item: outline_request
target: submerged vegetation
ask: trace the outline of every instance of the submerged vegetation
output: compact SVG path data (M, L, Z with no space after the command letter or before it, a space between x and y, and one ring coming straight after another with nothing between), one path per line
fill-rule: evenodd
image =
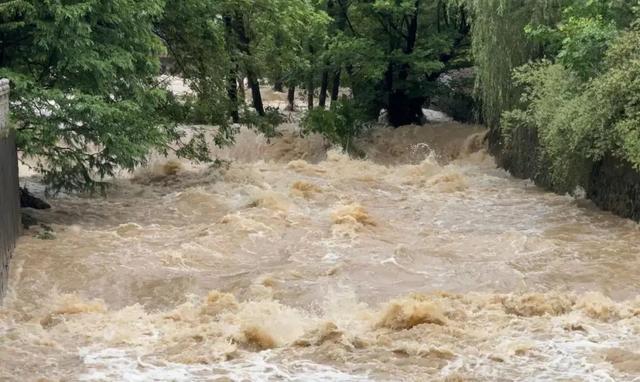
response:
M351 153L356 149L353 145L352 139L360 134L366 127L366 117L363 111L351 100L342 99L334 102L331 106L331 110L317 109L310 111L302 122L303 131L310 133L318 133L324 136L328 141L336 143L345 151Z
M549 163L553 187L568 191L583 183L592 164L607 156L616 157L640 169L639 29L637 0L549 0L518 2L503 0L165 0L81 0L71 1L1 0L0 5L0 75L12 79L13 117L20 151L54 189L94 190L119 169L131 170L143 163L151 151L174 152L194 160L209 160L209 146L231 144L241 123L273 136L282 120L281 110L265 108L260 88L269 85L279 92L288 91L289 110L296 110L296 92L306 94L307 106L302 122L302 132L315 132L354 154L353 139L383 113L393 126L425 123L423 108L433 104L467 121L475 114L492 129L492 142L508 148L514 131L528 129L538 134L540 163ZM166 90L160 75L160 56L172 62L171 73L186 80L192 92L177 97ZM444 80L457 69L475 68L476 102ZM217 126L187 136L179 124Z

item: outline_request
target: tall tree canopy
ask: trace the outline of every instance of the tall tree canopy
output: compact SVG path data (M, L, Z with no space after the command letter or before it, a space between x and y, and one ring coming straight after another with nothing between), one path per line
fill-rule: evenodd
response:
M12 82L12 116L17 133L18 145L23 157L34 159L36 168L44 174L46 181L56 188L93 189L103 177L113 175L118 168L131 169L143 162L151 148L164 148L175 135L175 131L165 123L158 112L166 101L164 92L156 88L154 79L159 67L158 58L163 48L161 42L153 33L153 24L163 13L163 0L78 0L72 1L50 0L1 0L0 5L0 76L10 78Z
M252 93L253 107L258 114L264 115L258 84L259 79L268 78L278 87L284 82L290 87L300 86L308 90L312 109L314 91L320 87L320 106L325 106L331 78L333 99L337 98L339 85L351 87L356 100L372 119L377 118L380 110L387 109L393 125L423 122L422 108L435 92L436 80L445 70L468 63L469 27L464 7L440 0L366 1L349 0L237 1L189 1L170 1L159 29L184 74L197 84L206 78L215 83L209 92L200 91L203 99L210 93L217 101L226 92L231 109L227 114L237 120L236 77L247 78ZM206 70L215 70L216 75L206 75ZM209 104L218 104L212 99Z
M453 2L434 0L377 0L373 1L337 0L328 2L327 6L335 16L335 27L338 31L329 49L329 54L334 64L346 70L349 84L353 90L356 101L364 107L371 118L376 117L381 109L386 109L391 123L395 126L425 122L422 109L434 94L438 77L447 70L458 67L467 59L468 37L469 27L464 9Z
M261 78L275 81L285 81L294 86L306 76L312 65L307 54L311 42L324 40L328 16L316 9L309 0L268 0L250 1L220 0L216 1L198 0L169 0L162 20L158 25L158 34L162 37L169 49L169 53L176 59L180 73L193 84L201 102L205 102L208 109L214 109L238 120L238 107L244 106L244 102L238 102L237 95L238 80L246 78L252 93L252 104L255 112L261 115L265 114L259 87ZM212 118L210 122L220 122L218 118ZM228 107L223 107L221 100L225 100Z

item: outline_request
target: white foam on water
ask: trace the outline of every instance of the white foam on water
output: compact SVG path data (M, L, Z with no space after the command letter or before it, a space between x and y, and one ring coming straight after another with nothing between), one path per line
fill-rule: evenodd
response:
M79 376L79 381L105 381L105 380L138 382L151 381L166 382L209 381L219 378L225 378L232 381L245 381L260 382L275 381L298 382L365 382L373 380L366 376L348 374L331 367L304 360L296 360L285 364L273 360L275 354L271 351L255 353L234 361L221 362L214 365L188 365L163 361L155 364L148 360L142 360L135 349L117 349L81 348L79 353L88 371Z

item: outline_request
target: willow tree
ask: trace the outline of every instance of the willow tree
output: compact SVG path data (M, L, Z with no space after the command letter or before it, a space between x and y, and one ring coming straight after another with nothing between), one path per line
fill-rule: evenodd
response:
M560 17L562 0L519 1L503 0L467 0L466 4L471 12L472 38L473 55L477 71L477 89L482 103L484 120L495 131L499 125L501 114L515 106L520 97L520 92L513 80L513 70L534 58L543 56L544 52L543 46L537 41L531 39L527 32L527 28L543 25L552 25Z
M546 184L561 192L572 192L578 185L588 188L593 166L605 158L613 158L629 167L640 168L640 144L638 128L638 82L640 45L637 25L629 25L633 20L634 8L631 2L597 0L586 2L576 0L564 3L561 18L554 26L528 26L526 34L544 44L546 59L532 62L516 69L513 82L523 88L521 102L502 114L500 130L508 142L523 131L537 138L537 152L527 159L530 163L540 162L538 169L549 175Z

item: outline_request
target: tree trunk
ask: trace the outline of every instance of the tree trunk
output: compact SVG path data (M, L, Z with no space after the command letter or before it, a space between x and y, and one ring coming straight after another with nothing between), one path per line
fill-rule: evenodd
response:
M260 116L264 116L265 112L261 95L259 82L255 75L251 70L247 74L249 85L252 95L252 102L253 106L256 111Z
M333 103L337 101L339 96L339 92L341 80L341 70L339 69L334 73L331 94L331 102Z
M280 92L280 93L284 92L284 84L282 80L283 79L277 78L279 79L276 79L273 86L273 90L276 92Z
M313 81L309 81L307 85L307 101L308 109L309 111L313 110L314 106L314 91L315 89L313 85Z
M413 124L421 125L425 123L426 119L422 110L423 102L422 98L409 97L404 90L396 90L390 95L390 99L388 105L388 116L389 122L392 126L396 127Z
M239 115L238 84L238 65L234 62L232 57L231 67L229 71L229 76L227 79L227 93L230 105L229 115L234 123L238 123L240 119ZM231 16L226 16L223 18L224 22L226 35L227 39L230 39L233 33L233 20ZM241 82L242 94L242 101L244 104L244 90L243 85Z
M246 31L243 19L240 14L236 13L233 18L229 17L225 18L225 24L229 25L235 33L238 39L238 49L248 57L252 56L250 45L251 41ZM261 95L258 77L250 63L245 68L250 89L251 89L253 106L260 116L264 116L265 114L264 108Z
M245 78L241 76L237 78L238 86L238 96L242 104L244 105L246 101L245 82Z
M326 108L326 104L327 94L329 83L329 74L327 70L324 70L322 74L321 85L319 97L319 107L323 108L324 109Z
M230 104L230 109L229 114L233 122L234 123L238 123L240 119L239 115L238 88L236 68L230 70L229 75L227 79L227 93L229 98Z
M410 67L409 63L404 63L399 66L398 77L401 87L395 88L391 85L387 87L388 95L388 116L390 124L396 127L411 124L424 124L426 119L422 110L422 107L425 100L424 97L410 97L403 84L406 84L409 77ZM403 49L404 54L408 55L412 54L415 49L417 39L418 23L420 0L415 0L415 11L409 22L407 33L405 37L406 43ZM392 81L394 67L390 65L387 75L387 81Z
M288 93L287 97L288 101L288 105L287 110L291 111L295 111L295 94L296 90L295 86L290 86L288 89Z

